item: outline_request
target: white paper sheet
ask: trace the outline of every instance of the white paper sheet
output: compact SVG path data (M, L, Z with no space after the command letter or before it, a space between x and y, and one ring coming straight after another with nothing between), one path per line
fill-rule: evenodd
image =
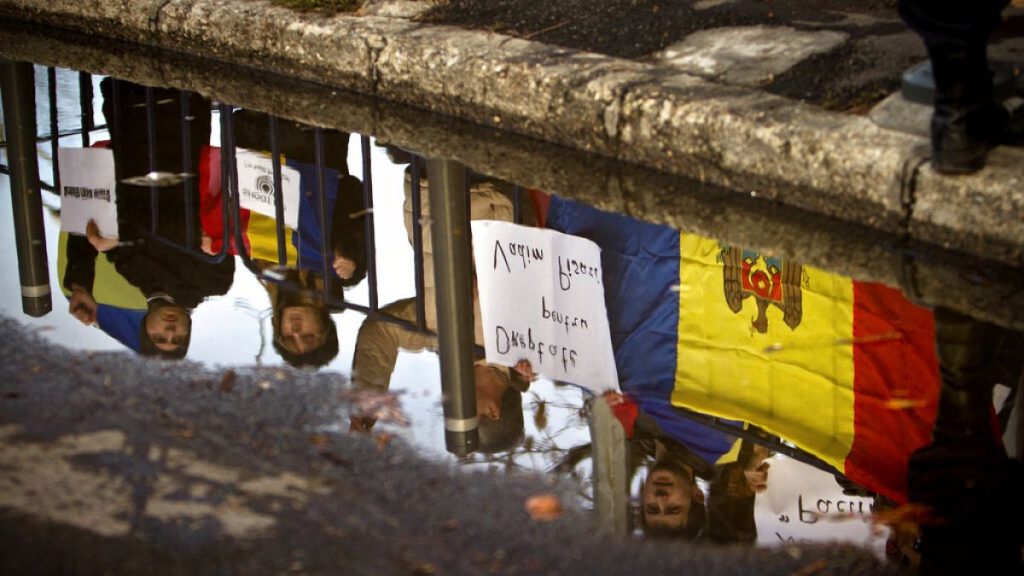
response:
M523 358L529 360L535 373L560 381L572 383L599 394L607 390L619 390L605 304L600 255L600 249L591 241L553 231L494 221L473 221L472 226L474 253L484 332L486 361L511 367Z
M88 221L95 220L101 236L108 238L118 238L117 210L116 205L116 181L113 154L112 150L101 148L58 148L58 159L60 172L61 202L61 230L74 234L85 235Z
M272 160L267 154L236 147L236 162L239 184L238 188L241 207L272 218L276 216ZM284 219L286 227L297 229L299 213L300 175L298 171L282 164L281 171L284 206Z

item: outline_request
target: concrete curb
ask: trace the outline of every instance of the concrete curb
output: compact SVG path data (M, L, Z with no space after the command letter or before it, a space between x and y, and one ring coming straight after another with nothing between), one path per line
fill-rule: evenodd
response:
M1024 263L1024 150L995 150L988 167L972 177L940 178L921 160L925 139L878 127L867 118L830 112L753 90L722 85L657 66L530 42L505 36L376 16L318 16L274 7L264 0L120 0L0 0L0 15L137 42L259 68L333 86L337 86L632 163L690 177L831 216L838 217L1011 264Z

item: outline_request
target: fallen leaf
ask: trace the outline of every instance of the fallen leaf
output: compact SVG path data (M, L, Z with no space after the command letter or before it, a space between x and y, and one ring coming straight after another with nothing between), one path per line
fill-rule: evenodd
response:
M416 565L413 569L413 574L420 575L428 575L437 573L438 569L437 565L430 563L421 563Z
M347 460L330 451L321 451L320 456L332 464L342 467L346 468L350 468L352 464Z
M810 564L792 573L792 576L810 576L818 573L828 568L828 561L821 559Z
M390 434L382 432L377 435L375 439L377 448L382 449L389 445L391 441L392 437Z
M546 429L548 423L546 413L546 402L542 400L537 401L534 416L534 422L538 430L542 430Z
M547 522L552 521L561 516L563 511L561 503L558 497L552 494L546 493L532 496L525 501L524 508L533 520L540 522Z
M230 369L223 374L223 375L219 385L219 391L226 393L230 393L234 388L236 377L236 372Z
M327 445L330 441L330 437L326 434L314 434L310 436L310 443L317 447L322 447Z

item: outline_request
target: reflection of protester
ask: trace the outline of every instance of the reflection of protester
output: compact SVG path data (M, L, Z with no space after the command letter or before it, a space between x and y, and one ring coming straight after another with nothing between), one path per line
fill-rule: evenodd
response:
M1024 478L1021 461L1009 459L999 441L992 406L993 369L1002 334L994 327L940 308L936 313L936 340L942 374L940 407L930 444L914 453L909 464L909 494L911 501L928 506L931 518L920 525L920 571L923 575L976 573L997 574L1018 574L1022 572L1021 545L1024 540L1024 498L1021 494Z
M478 403L480 451L494 452L511 448L524 437L521 393L529 387L528 380L513 375L508 368L478 362L474 369ZM382 319L367 319L360 329L353 362L354 386L384 391L388 389L399 350L417 351L436 348L436 336L406 328ZM512 202L490 181L470 185L470 219L513 221ZM424 280L425 289L423 296L426 329L436 331L437 315L434 294L434 275L430 227L424 227L422 235ZM416 322L416 299L404 299L382 309L385 314L412 322ZM473 294L474 338L477 345L483 345L483 332L479 299L474 285ZM411 178L407 172L405 187L406 197L405 207L407 230L412 243L412 209ZM429 183L421 178L421 209L424 216L429 217ZM353 422L353 429L365 430L374 424L372 419L356 418Z
M84 310L84 320L94 319L91 305L96 256L103 251L119 274L144 294L147 300L147 310L139 329L139 353L181 359L187 352L191 334L191 310L208 296L225 293L232 283L234 265L232 260L209 264L182 251L188 241L185 184L160 187L155 192L123 183L125 179L148 174L152 169L177 174L185 171L186 160L194 168L198 162L198 150L209 138L209 103L196 95L168 89L153 89L155 149L150 147L150 131L147 126L146 88L126 82L113 83L109 78L100 83L104 98L103 112L111 133L110 146L114 154L120 238L106 238L93 222L89 224L86 237L73 236L68 239L67 250L68 263L63 281L65 288L73 292L72 312ZM188 128L193 157L183 159L182 132ZM187 98L189 117L182 121L182 100ZM198 225L198 212L190 220Z
M753 544L757 538L757 530L754 515L755 496L767 489L769 463L765 461L772 453L765 448L744 439L741 446L739 458L734 462L716 466L714 477L710 484L707 506L708 514L708 524L705 536L707 540L719 544L739 543L744 544Z
M705 529L707 515L704 494L696 482L697 477L708 480L714 476L714 465L692 450L684 443L666 433L655 419L640 410L629 397L616 393L606 393L604 398L623 427L630 444L634 467L638 467L638 459L653 459L641 489L640 523L645 535L656 538L673 538L694 539Z
M292 366L324 366L336 356L339 349L336 325L331 318L327 300L344 301L343 289L358 284L366 276L366 262L364 200L361 181L349 173L347 163L349 134L333 130L323 130L323 171L315 165L315 145L313 129L293 122L283 120L278 123L277 138L284 165L299 172L299 213L297 229L285 228L285 250L288 266L279 268L277 224L273 218L243 209L241 216L242 238L253 265L259 273L274 268L281 281L264 283L272 305L273 347ZM206 148L201 170L204 250L216 254L222 250L224 233L220 196L220 149ZM235 112L235 144L242 148L266 152L270 150L268 115L248 110ZM231 236L228 252L234 253L238 250Z
M986 51L989 37L999 22L1000 13L1009 0L982 0L978 2L944 2L933 0L899 0L899 10L904 19L923 39L931 61L935 87L934 111L931 123L932 164L936 171L948 174L964 174L976 171L983 167L988 149L995 145L1009 118L1007 111L993 99L991 78Z

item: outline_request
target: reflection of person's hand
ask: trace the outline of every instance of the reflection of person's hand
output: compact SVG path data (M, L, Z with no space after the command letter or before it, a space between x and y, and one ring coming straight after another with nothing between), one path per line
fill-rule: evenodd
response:
M94 220L90 220L87 225L86 230L86 237L90 244L99 252L105 252L117 246L119 241L115 238L106 238L101 235L98 227Z
M214 251L211 237L204 232L201 237L201 250L205 253L209 255L216 255L215 251Z
M343 256L335 256L332 266L337 276L344 280L350 279L354 274L356 266L354 261Z
M765 492L767 489L769 463L762 461L757 467L749 467L743 472L749 488L756 494Z
M525 359L521 359L515 364L514 369L524 380L531 382L536 379L536 375L532 370L532 366L529 361Z
M95 323L97 312L97 304L94 298L82 287L74 285L69 301L69 313L85 325L91 325Z
M367 416L350 416L350 427L349 429L350 433L365 434L370 434L373 426L374 426L377 420L376 418Z
M606 391L602 396L608 406L613 408L617 406L623 405L626 401L622 394L618 392L610 391Z

